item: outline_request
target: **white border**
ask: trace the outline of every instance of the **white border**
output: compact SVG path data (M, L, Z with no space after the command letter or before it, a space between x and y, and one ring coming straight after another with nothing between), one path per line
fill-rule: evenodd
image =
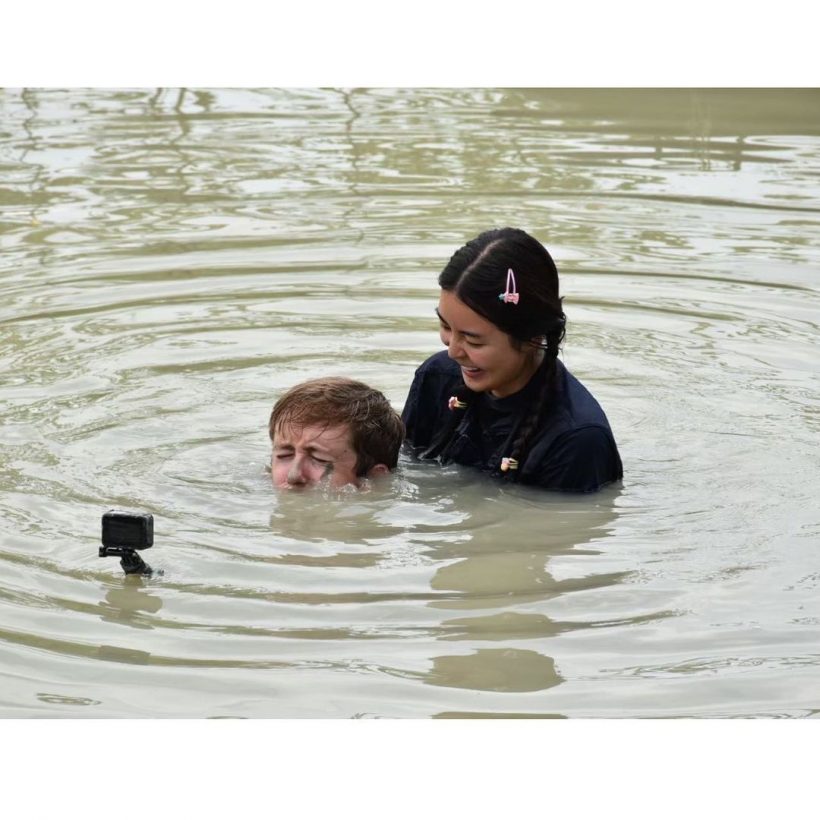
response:
M3 721L4 804L6 816L24 819L62 816L125 820L180 817L208 818L277 816L292 818L335 817L380 818L458 817L483 818L544 816L657 818L810 816L814 800L814 759L809 750L817 726L811 720L711 721L684 720L390 721L253 720L249 721L68 720L48 721Z
M13 3L3 12L0 39L0 85L57 86L149 87L162 86L238 87L397 86L661 87L670 86L817 87L820 83L815 17L804 0L782 0L774 7L759 8L737 0L694 0L671 6L648 0L626 0L622 2L538 3L527 0L452 2L445 0L316 2L312 0L284 3L233 0L229 3L144 0L136 6L117 7L101 0L48 1L37 3Z

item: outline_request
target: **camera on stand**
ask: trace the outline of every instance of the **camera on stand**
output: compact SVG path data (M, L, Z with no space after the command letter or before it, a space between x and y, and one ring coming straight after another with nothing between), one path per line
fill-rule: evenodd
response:
M119 556L121 565L126 575L135 574L150 576L153 571L136 552L153 546L153 516L149 514L139 514L110 510L102 515L102 545L99 549L99 557Z

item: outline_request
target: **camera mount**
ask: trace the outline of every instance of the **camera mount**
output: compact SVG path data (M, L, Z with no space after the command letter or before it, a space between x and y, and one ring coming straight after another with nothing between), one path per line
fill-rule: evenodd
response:
M99 557L121 557L120 563L126 575L135 574L150 576L153 572L152 568L139 556L135 549L127 547L105 546L99 546Z

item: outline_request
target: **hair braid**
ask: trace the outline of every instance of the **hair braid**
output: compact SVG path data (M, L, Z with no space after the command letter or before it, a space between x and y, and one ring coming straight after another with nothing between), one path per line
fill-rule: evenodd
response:
M564 339L566 318L562 311L556 323L557 329L547 335L544 348L546 361L543 367L543 378L539 392L522 424L512 445L509 462L514 463L522 463L529 449L531 441L551 402L551 398L556 389L557 358L561 343ZM504 470L506 479L517 475L517 471L513 470Z
M450 443L454 434L471 402L477 399L478 394L471 390L466 385L462 384L455 388L453 394L464 406L460 407L456 406L448 410L449 415L446 421L425 451L421 453L420 458L425 459L438 458Z
M527 452L530 442L544 414L546 408L549 404L549 395L552 391L551 388L555 371L555 363L553 362L545 368L543 380L538 395L521 425L512 446L509 458L512 463L523 462L523 455ZM507 479L517 477L517 471L509 470L504 473Z

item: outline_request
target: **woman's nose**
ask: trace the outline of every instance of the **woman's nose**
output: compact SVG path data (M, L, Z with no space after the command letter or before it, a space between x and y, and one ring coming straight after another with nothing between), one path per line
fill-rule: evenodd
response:
M447 343L448 356L453 359L459 359L463 354L463 347L461 343L456 341L455 335L451 335Z

